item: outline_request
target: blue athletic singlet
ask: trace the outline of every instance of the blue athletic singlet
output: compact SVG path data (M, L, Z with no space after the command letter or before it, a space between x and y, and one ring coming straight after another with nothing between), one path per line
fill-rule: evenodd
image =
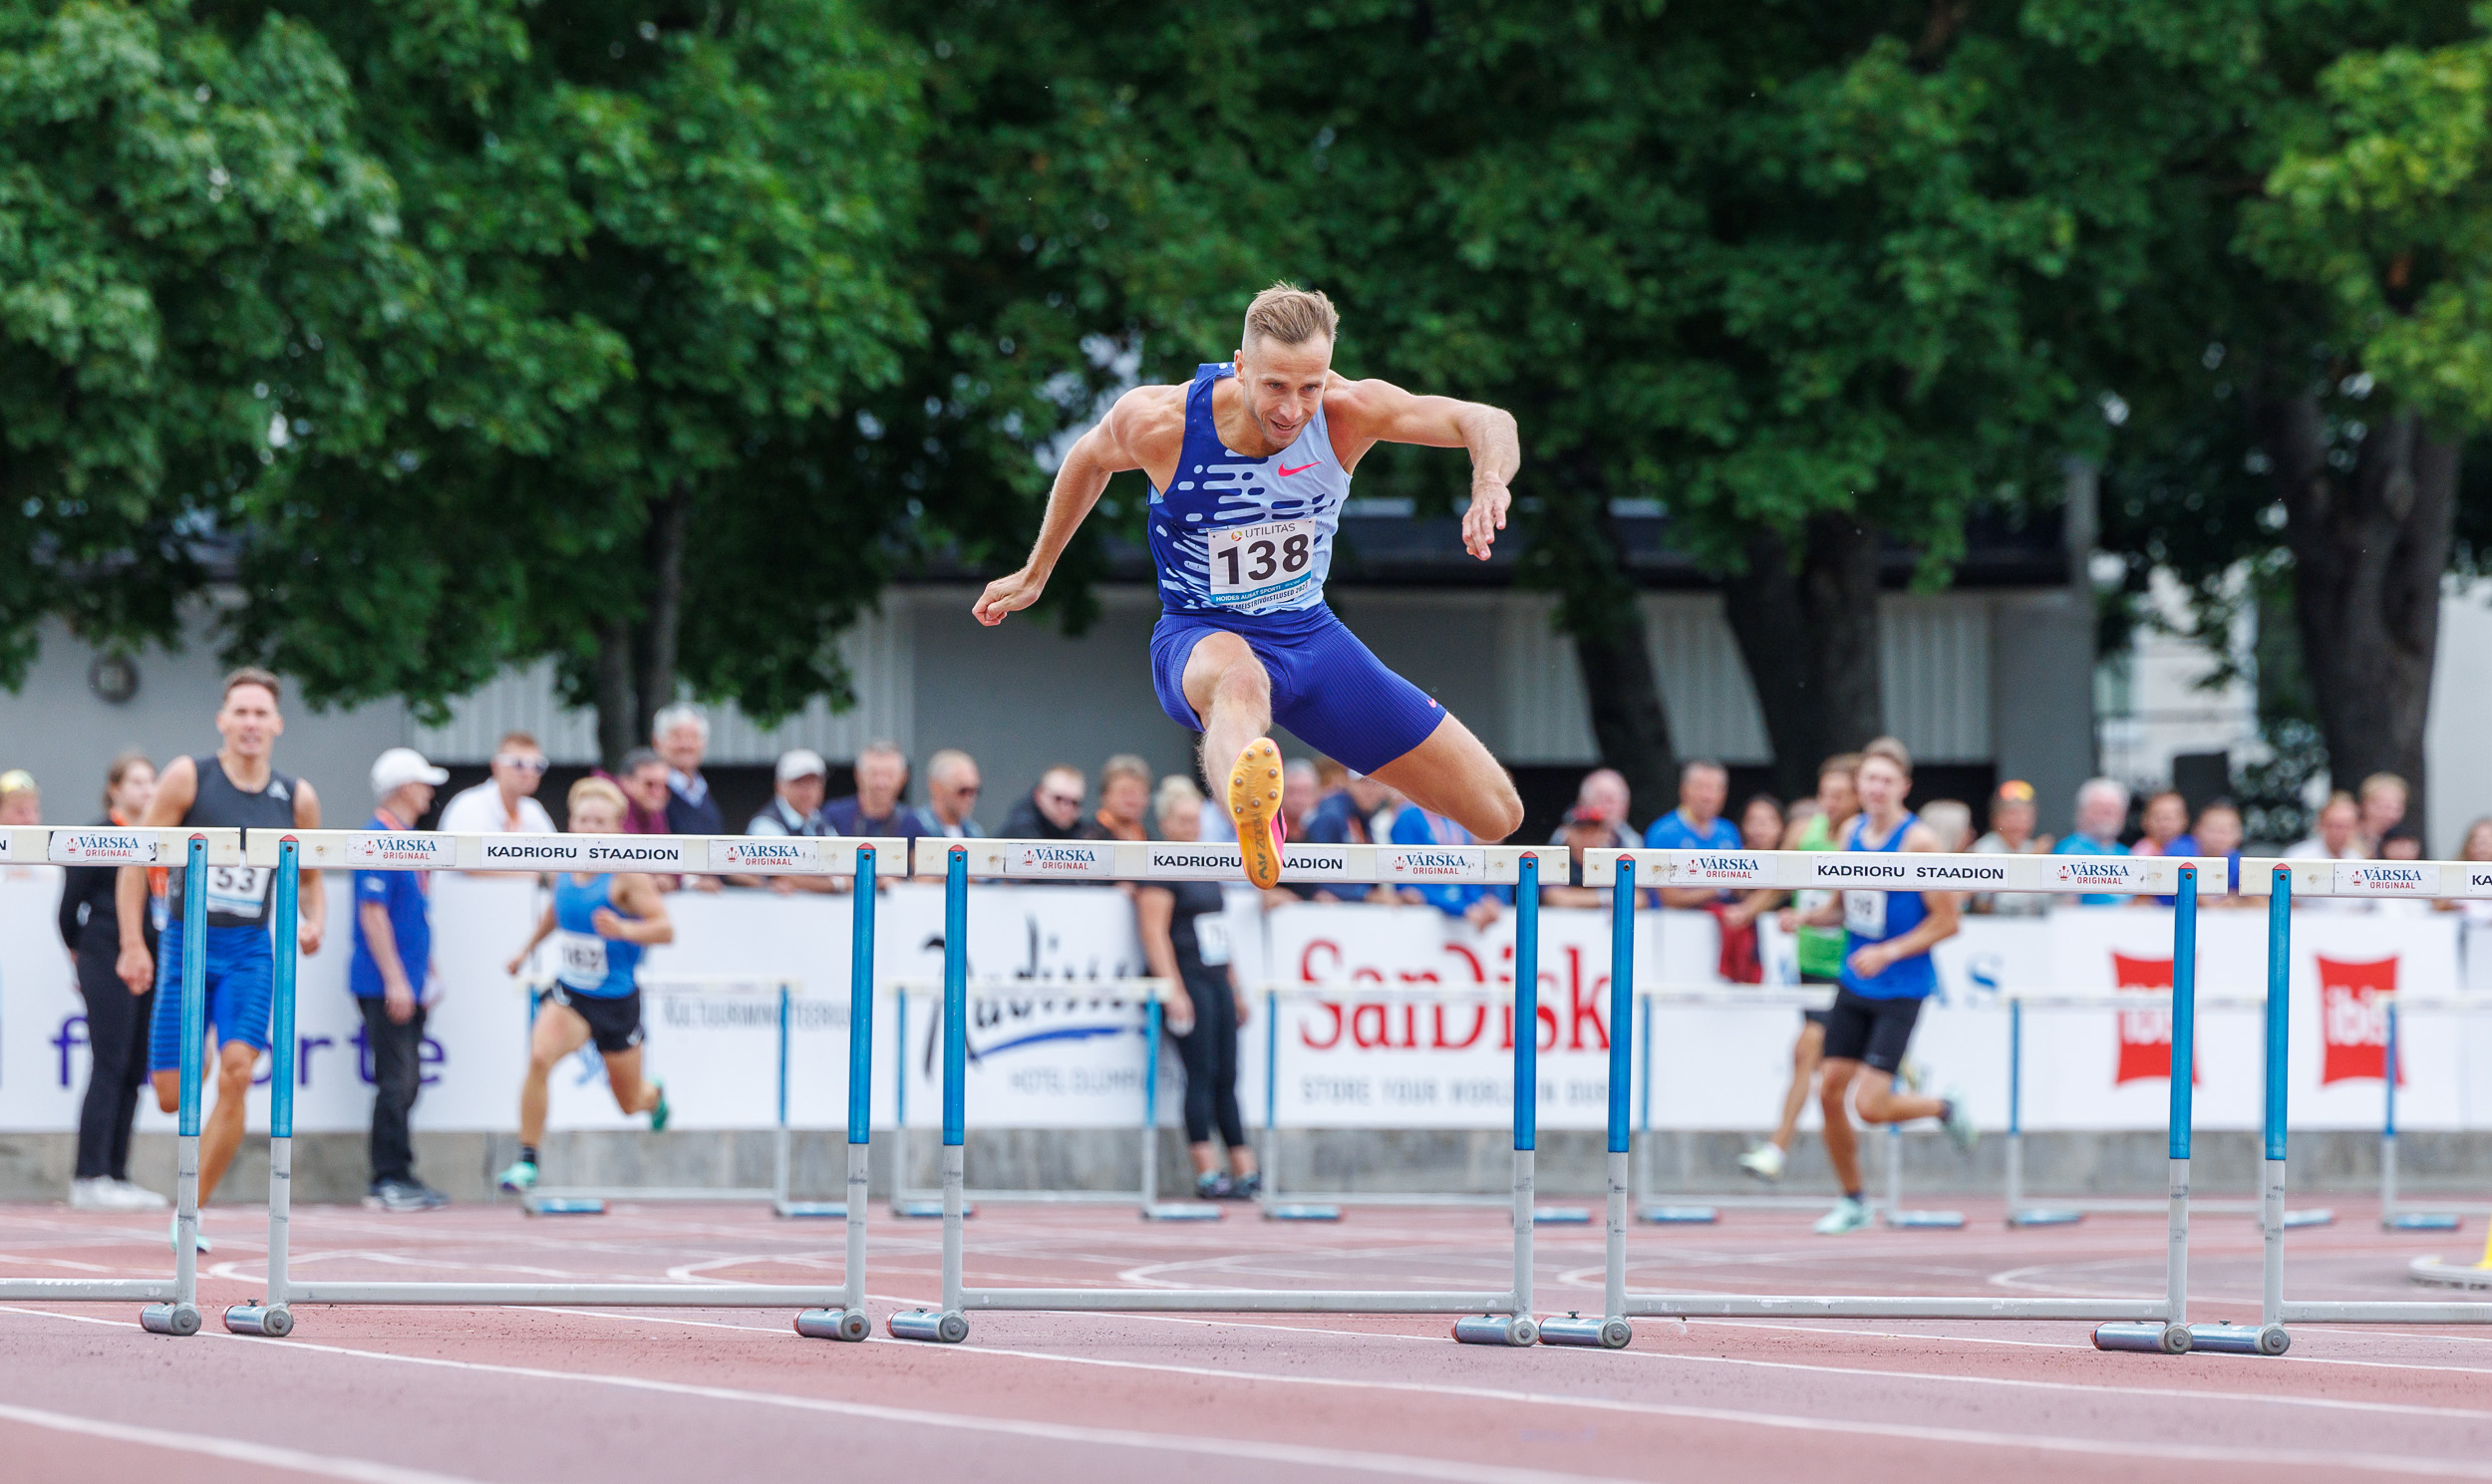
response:
M1335 536L1352 477L1335 455L1322 406L1290 446L1267 458L1249 458L1223 445L1213 418L1213 389L1235 373L1228 364L1205 364L1188 387L1181 456L1167 490L1154 489L1149 507L1149 541L1163 607L1169 613L1279 614L1321 606Z
M594 914L599 907L611 907L611 876L595 876L583 885L570 872L557 873L554 882L556 979L568 993L594 999L619 999L635 992L636 968L645 950L640 944L600 936L595 929ZM617 915L631 917L616 907Z
M1873 891L1846 890L1843 894L1846 937L1844 966L1839 977L1842 987L1867 999L1924 999L1935 992L1937 985L1933 961L1926 952L1899 960L1877 976L1864 979L1850 967L1849 955L1859 948L1903 936L1924 922L1928 912L1920 891ZM1910 812L1881 843L1871 844L1864 839L1865 814L1854 819L1845 836L1845 850L1879 853L1898 852L1918 816Z

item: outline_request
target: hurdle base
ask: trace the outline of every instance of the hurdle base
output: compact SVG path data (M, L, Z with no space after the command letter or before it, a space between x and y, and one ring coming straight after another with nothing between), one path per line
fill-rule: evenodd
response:
M1692 1224L1713 1225L1720 1221L1720 1208L1711 1205L1646 1205L1637 1212L1639 1221L1649 1224L1671 1225Z
M2382 1229L2392 1231L2415 1231L2452 1232L2460 1229L2463 1218L2453 1213L2394 1213L2383 1217L2381 1223Z
M945 1343L959 1343L968 1336L968 1325L964 1316L957 1312L939 1312L919 1310L895 1312L886 1322L886 1330L893 1337Z
M1458 1342L1469 1344L1514 1346L1529 1346L1539 1341L1539 1329L1532 1317L1484 1315L1457 1319L1451 1328L1452 1338Z
M2095 1347L2104 1350L2172 1354L2181 1354L2190 1351L2193 1342L2190 1328L2184 1325L2169 1325L2158 1322L2119 1322L2099 1325L2092 1334Z
M2331 1208L2312 1208L2298 1211L2288 1211L2284 1213L2282 1225L2285 1230L2334 1226L2336 1214Z
M1570 1312L1566 1317L1543 1319L1538 1326L1540 1342L1546 1344L1621 1349L1629 1344L1633 1336L1632 1325L1624 1318L1587 1318Z
M2032 1208L2010 1212L2005 1223L2012 1228L2070 1226L2080 1224L2086 1214L2081 1210L2049 1208Z
M293 1321L289 1310L283 1306L268 1306L264 1302L231 1306L223 1314L223 1323L228 1332L237 1335L283 1337L293 1333Z
M846 1219L849 1208L846 1202L781 1200L774 1203L775 1214L781 1218L798 1219Z
M1340 1206L1303 1203L1277 1203L1264 1207L1263 1216L1266 1220L1303 1222L1337 1222L1343 1219L1343 1210Z
M869 1336L871 1327L869 1317L861 1310L837 1309L801 1310L793 1319L794 1332L801 1336L850 1342L864 1341Z
M141 1312L141 1327L149 1333L176 1336L189 1336L197 1334L203 1325L198 1308L189 1304L163 1303L145 1306Z
M522 1200L521 1208L524 1213L533 1216L548 1216L604 1215L607 1211L607 1203L600 1197L532 1196Z
M2435 1257L2416 1258L2409 1266L2409 1281L2422 1286L2474 1291L2492 1291L2492 1267L2472 1265L2447 1264Z
M1532 1220L1535 1225L1589 1225L1592 1219L1589 1208L1576 1206L1543 1205L1533 1207Z
M1965 1215L1962 1211L1931 1210L1892 1210L1884 1215L1883 1224L1890 1229L1909 1230L1929 1229L1936 1230L1955 1230L1964 1228L1967 1223Z
M2285 1354L2290 1346L2290 1336L2282 1326L2251 1326L2206 1324L2189 1326L2190 1346L2193 1350L2273 1356Z
M940 1219L945 1215L941 1198L912 1198L903 1200L895 1200L892 1204L892 1214L896 1217L908 1219ZM975 1203L964 1201L961 1208L961 1215L965 1219L975 1215Z
M1208 1202L1156 1202L1140 1207L1140 1218L1146 1221L1193 1222L1215 1222L1223 1219L1225 1213L1221 1207Z

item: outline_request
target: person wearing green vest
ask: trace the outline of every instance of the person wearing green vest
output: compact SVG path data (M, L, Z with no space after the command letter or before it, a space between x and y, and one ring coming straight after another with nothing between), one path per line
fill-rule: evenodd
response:
M1808 1101L1821 1058L1825 1011L1807 1010L1792 1051L1792 1072L1779 1125L1771 1138L1740 1155L1739 1163L1746 1172L1769 1183L1780 1179L1796 1135L1799 1118ZM1825 759L1818 771L1815 810L1785 847L1800 850L1834 850L1859 807L1853 779L1861 754L1848 752ZM1835 892L1801 891L1794 906L1779 914L1783 930L1793 933L1801 984L1835 986L1843 969L1845 934L1841 927L1808 926L1799 919L1834 898Z

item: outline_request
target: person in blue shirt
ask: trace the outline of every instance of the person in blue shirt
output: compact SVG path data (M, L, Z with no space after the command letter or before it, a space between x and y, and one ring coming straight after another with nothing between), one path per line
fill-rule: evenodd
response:
M2055 845L2054 854L2101 856L2125 856L2130 853L2118 836L2126 821L2130 796L2127 787L2108 777L2095 777L2080 785L2075 799L2074 830ZM2126 899L2118 895L2093 893L2077 896L2079 906L2126 906Z
M355 903L349 983L362 1015L364 1053L375 1090L369 1145L372 1177L364 1205L395 1212L431 1210L447 1203L447 1198L417 1178L409 1121L420 1089L427 1009L423 994L431 969L431 933L428 914L429 872L361 869L352 876ZM370 779L378 804L365 828L376 833L409 830L430 810L437 786L449 776L411 747L392 747L375 760Z
M1505 889L1474 883L1403 887L1404 900L1412 898L1450 916L1462 918L1480 929L1496 923L1508 895ZM1391 825L1388 842L1399 845L1466 846L1478 843L1468 830L1450 819L1423 809L1415 803L1405 803Z
M1742 833L1735 822L1723 816L1728 786L1727 769L1717 761L1692 760L1682 767L1677 808L1655 820L1644 833L1646 849L1737 851L1743 849ZM1665 888L1659 893L1664 906L1689 910L1709 910L1719 906L1724 934L1745 930L1780 894L1769 891L1736 893L1710 888Z
M1960 1148L1969 1151L1978 1135L1959 1098L1896 1092L1894 1086L1922 1006L1938 987L1931 949L1960 930L1961 894L1948 891L1845 890L1839 904L1827 904L1804 920L1846 928L1845 954L1835 1001L1826 1013L1820 1092L1827 1154L1843 1190L1842 1199L1813 1228L1820 1234L1837 1236L1869 1225L1852 1110L1867 1124L1898 1123L1924 1117L1940 1118ZM1866 747L1854 776L1861 811L1840 837L1840 850L1856 854L1941 853L1938 836L1904 806L1911 784L1910 755L1899 742L1881 737Z

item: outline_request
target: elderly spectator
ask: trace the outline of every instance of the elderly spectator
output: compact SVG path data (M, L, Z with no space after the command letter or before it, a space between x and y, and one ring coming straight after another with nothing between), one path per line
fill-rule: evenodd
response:
M1579 803L1566 814L1552 843L1568 848L1568 865L1564 881L1544 886L1541 899L1544 906L1601 908L1608 905L1613 887L1586 879L1585 850L1619 848L1615 843L1617 831L1613 821ZM1640 891L1639 902L1649 901L1653 893ZM1553 873L1544 873L1544 881L1553 881Z
M1375 822L1379 815L1399 808L1399 796L1388 786L1370 776L1344 769L1342 787L1321 797L1304 821L1304 841L1315 844L1375 844ZM1344 899L1329 887L1308 883L1288 883L1279 890L1303 899L1327 904ZM1385 903L1401 900L1389 887L1380 885L1358 894L1358 899Z
M2000 783L1990 802L1990 830L1973 843L1972 853L2019 855L2048 853L2051 841L2035 834L2037 808L2032 784L2019 778ZM1977 893L1971 897L1971 910L1978 913L2009 916L2039 916L2048 913L2051 898L2037 893Z
M745 831L748 836L824 837L835 833L821 815L827 765L819 753L808 748L794 748L782 753L775 766L774 795L770 803L750 820ZM743 887L763 887L782 896L796 892L831 893L851 885L847 878L803 875L730 876L729 883Z
M1974 837L1972 826L1972 812L1969 804L1953 799L1935 799L1918 810L1922 820L1938 838L1942 851L1946 853L1963 853L1968 850Z
M2360 834L2361 810L2354 796L2338 790L2331 795L2318 812L2316 834L2286 849L2285 859L2366 860L2372 856ZM2364 898L2296 897L2295 908L2339 915L2368 913L2373 904Z
M348 984L361 1013L375 1092L369 1141L372 1178L365 1201L366 1206L392 1212L428 1211L447 1204L449 1199L416 1177L410 1118L422 1084L422 1053L432 967L428 872L357 870L352 877L356 905ZM377 832L406 831L432 807L435 790L449 775L411 747L384 750L373 766L370 781L377 805L365 828Z
M1645 848L1669 850L1741 850L1741 829L1720 815L1727 798L1727 772L1719 762L1701 760L1688 762L1681 771L1679 807L1647 827ZM1780 894L1769 889L1740 893L1701 888L1663 888L1661 898L1664 906L1712 912L1717 919L1722 941L1722 970L1737 983L1757 983L1762 978L1753 928L1755 916L1775 904Z
M1100 772L1099 806L1092 818L1101 838L1136 841L1150 838L1144 814L1150 805L1153 775L1146 761L1135 754L1116 754L1107 759Z
M529 733L514 731L502 736L489 764L487 780L455 794L442 808L437 827L446 833L556 833L556 826L534 795L549 765L544 751Z
M860 750L853 767L855 793L831 800L822 806L822 816L835 834L854 837L876 836L914 839L937 832L918 810L902 801L908 774L906 757L894 743L876 740Z
M1286 837L1291 840L1303 839L1304 822L1324 790L1314 760L1302 757L1289 759L1284 766L1283 812Z
M13 768L0 773L0 826L34 826L42 823L42 804L40 792L32 775L24 769Z
M2366 776L2358 787L2357 796L2360 817L2359 834L2369 850L2389 859L2381 849L2382 843L2391 836L2405 819L2410 795L2409 786L2400 775L2383 771Z
M1405 888L1405 900L1414 895L1418 902L1483 929L1493 924L1502 913L1498 890L1476 883ZM1461 824L1407 802L1394 819L1390 833L1390 842L1400 845L1456 847L1478 843Z
M967 752L952 747L935 751L926 761L928 804L924 812L932 834L950 838L983 838L986 832L971 818L981 791L982 778L975 760Z
M1251 1198L1261 1187L1254 1152L1245 1135L1236 1090L1238 1034L1248 1018L1247 1004L1235 980L1222 888L1212 881L1141 884L1135 894L1136 924L1150 974L1173 983L1165 1007L1165 1032L1175 1043L1185 1071L1183 1116L1200 1199ZM1190 777L1172 774L1160 783L1154 804L1161 838L1180 841L1199 839L1203 796ZM1226 1172L1212 1140L1216 1131L1227 1154Z
M1045 770L1028 796L1016 803L1005 821L1004 837L1018 839L1097 839L1096 826L1083 816L1087 792L1087 776L1079 767L1059 763Z
M1558 828L1551 833L1550 844L1563 843L1570 827L1580 817L1609 825L1612 838L1599 848L1634 848L1642 842L1627 820L1631 794L1623 775L1615 769L1601 766L1585 774L1579 784L1577 798Z
M652 745L666 763L669 795L665 809L670 834L716 835L726 832L722 812L701 771L711 729L705 713L693 706L679 705L662 709L652 721Z
M2128 788L2111 778L2096 776L2080 785L2075 800L2074 829L2057 843L2054 854L2124 857L2129 853L2118 837L2125 823L2130 797ZM2084 906L2121 906L2125 899L2117 894L2090 893L2078 896L2077 903Z
M610 776L624 794L627 802L622 821L622 832L633 834L665 834L674 832L669 825L667 810L671 795L668 785L668 763L651 748L636 748L626 753L618 771Z
M165 1198L128 1180L128 1159L139 1090L147 1079L148 1042L156 993L152 981L135 991L116 974L119 945L117 867L108 865L66 867L57 925L72 958L77 989L84 1003L90 1079L82 1102L70 1202L74 1209L162 1210ZM146 755L132 750L116 757L108 768L101 825L127 827L143 817L156 789L156 773ZM151 953L156 950L158 929L152 908L161 901L162 886L151 881L153 900L140 932Z

